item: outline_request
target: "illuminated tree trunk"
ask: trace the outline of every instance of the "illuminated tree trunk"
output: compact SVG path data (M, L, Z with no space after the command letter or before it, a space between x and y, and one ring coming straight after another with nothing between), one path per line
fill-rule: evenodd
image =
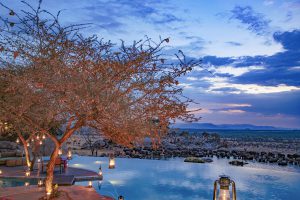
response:
M47 165L47 169L46 173L47 173L45 182L46 192L46 193L50 195L52 193L52 189L53 177L55 166L55 162L58 156L58 152L60 147L59 143L55 143L55 147L51 155L49 163Z
M26 162L27 166L31 168L30 156L29 151L27 145L27 143L25 139L21 134L22 133L18 133L18 137L19 137L23 145L25 154Z

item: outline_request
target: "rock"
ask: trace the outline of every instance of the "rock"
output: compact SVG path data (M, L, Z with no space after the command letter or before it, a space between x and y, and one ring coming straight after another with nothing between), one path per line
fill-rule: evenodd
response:
M285 160L281 160L283 161L279 161L278 164L280 166L287 166L287 161Z
M183 161L185 162L200 163L205 163L205 161L203 159L195 157L188 157Z
M203 161L207 163L209 163L213 162L213 160L209 158L202 158Z
M247 163L242 161L234 160L232 161L230 161L229 164L236 166L242 166L246 164L249 164Z

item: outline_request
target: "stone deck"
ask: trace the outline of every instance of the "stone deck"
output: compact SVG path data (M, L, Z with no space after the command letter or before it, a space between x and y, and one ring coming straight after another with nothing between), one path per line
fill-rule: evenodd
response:
M84 169L69 167L67 167L65 171L61 173L59 171L57 168L54 174L54 183L60 185L71 185L76 181L100 180L104 179L103 178L103 177L98 175L96 172ZM25 176L25 168L24 166L12 167L0 166L0 170L2 170L2 175L1 173L0 178L8 178L29 179L43 179L46 177L46 173L41 173L36 169L32 172L31 173L29 177Z
M112 198L108 197L99 195L93 188L89 188L82 186L72 185L74 186L63 186L59 187L59 192L60 190L59 196L54 200L83 200L81 199L88 200L115 200ZM45 192L44 188L40 188L36 186L22 186L20 187L19 187L0 188L0 200L33 200L38 200L42 197L45 196Z

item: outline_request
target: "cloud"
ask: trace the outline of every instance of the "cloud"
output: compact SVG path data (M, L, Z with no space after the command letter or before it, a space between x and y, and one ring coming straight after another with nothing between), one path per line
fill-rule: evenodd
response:
M235 110L231 109L227 110L223 110L219 111L220 113L227 114L238 114L245 113L245 111L244 110L240 110L236 109Z
M265 19L265 17L263 14L255 12L252 7L248 6L243 6L245 7L239 6L235 6L231 11L231 15L230 19L235 19L239 21L243 24L246 25L247 29L253 32L258 35L264 35L268 33L269 33L269 25L271 21L272 20Z
M242 44L238 42L230 41L226 42L226 43L232 46L242 46Z
M222 66L218 67L211 67L207 70L214 72L214 73L227 74L234 76L240 76L246 73L256 70L262 70L265 68L262 66L255 66L243 67L225 66Z

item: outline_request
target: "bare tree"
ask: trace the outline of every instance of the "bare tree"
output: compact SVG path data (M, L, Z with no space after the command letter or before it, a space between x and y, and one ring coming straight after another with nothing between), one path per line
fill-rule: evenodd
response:
M127 45L123 42L119 47L96 37L85 37L79 33L85 25L62 25L59 21L59 13L55 15L41 9L41 0L38 9L34 8L25 2L28 9L19 14L2 4L12 19L2 19L3 24L0 31L0 81L4 83L0 91L0 115L13 121L16 126L19 122L26 125L31 132L39 132L48 135L55 145L47 167L46 192L51 195L55 160L62 145L73 133L83 127L91 127L103 133L105 137L117 143L130 146L137 142L141 142L146 137L151 138L155 144L159 144L161 138L167 133L169 123L177 119L185 121L194 121L199 120L186 108L192 101L182 95L182 90L179 86L178 78L191 71L193 67L199 65L199 61L188 60L181 51L175 55L176 61L167 60L163 52L164 44L170 42L168 38L155 43L149 38ZM65 127L61 136L50 131L53 124Z

